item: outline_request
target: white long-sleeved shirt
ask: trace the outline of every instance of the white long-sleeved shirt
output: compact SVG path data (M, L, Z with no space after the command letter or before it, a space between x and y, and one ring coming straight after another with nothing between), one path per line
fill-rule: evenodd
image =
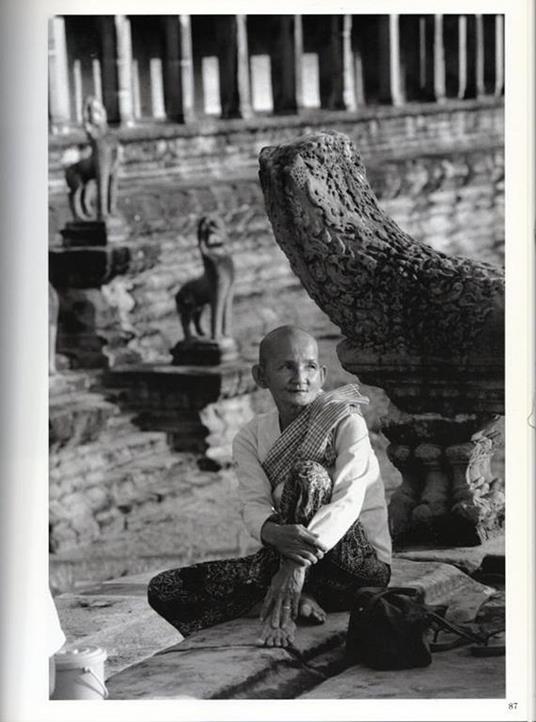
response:
M333 481L333 488L330 503L323 505L314 516L308 526L309 530L316 533L320 542L330 549L341 539L356 519L360 520L369 541L375 549L380 560L391 564L391 545L384 489L380 476L378 461L371 446L365 421L360 414L351 414L338 424L334 434L335 464L327 469ZM236 463L243 519L250 534L259 541L262 526L277 509L283 485L279 484L272 493L271 484L261 465L273 444L281 434L277 409L255 417L238 432L233 443L233 455Z

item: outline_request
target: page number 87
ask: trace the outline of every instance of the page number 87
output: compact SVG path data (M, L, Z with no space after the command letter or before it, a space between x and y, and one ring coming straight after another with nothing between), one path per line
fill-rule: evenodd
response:
M508 703L508 709L509 711L516 710L518 705L518 703L516 702L512 702Z

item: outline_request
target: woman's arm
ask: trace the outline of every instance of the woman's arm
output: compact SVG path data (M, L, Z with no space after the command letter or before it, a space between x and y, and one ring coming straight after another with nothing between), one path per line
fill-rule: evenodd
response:
M270 482L263 469L258 457L255 435L250 427L245 427L236 435L233 447L233 454L236 464L242 517L247 529L254 538L277 549L281 555L302 566L308 566L322 558L324 549L315 534L298 524L277 524L272 519L277 516L273 503Z
M233 444L233 455L239 487L239 498L241 509L241 514L245 525L250 534L258 541L262 541L261 530L267 519L276 513L273 503L271 485L259 461L255 435L250 426L246 426L236 435Z
M319 540L327 549L331 549L343 536L360 515L367 490L374 483L379 479L379 465L371 446L366 422L360 414L354 413L345 418L339 425L335 433L336 460L333 475L333 490L330 503L322 506L308 525L308 530L317 534Z

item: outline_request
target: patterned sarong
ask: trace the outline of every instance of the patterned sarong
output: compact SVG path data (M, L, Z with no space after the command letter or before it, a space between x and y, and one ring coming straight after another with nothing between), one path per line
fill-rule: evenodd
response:
M263 599L280 564L280 556L274 548L265 546L253 555L242 558L204 562L188 567L165 571L151 580L148 590L148 601L154 609L185 636L199 630L240 616ZM307 525L320 506L330 502L332 482L327 471L328 443L336 425L350 413L360 412L359 406L368 402L355 385L349 385L328 393L323 393L292 422L270 449L263 466L274 488L284 482L280 506L279 521L284 524L299 523ZM378 560L375 551L368 541L360 523L356 521L334 548L320 561L308 570L306 588L328 612L349 609L356 588L363 586L383 586L389 584L390 566Z

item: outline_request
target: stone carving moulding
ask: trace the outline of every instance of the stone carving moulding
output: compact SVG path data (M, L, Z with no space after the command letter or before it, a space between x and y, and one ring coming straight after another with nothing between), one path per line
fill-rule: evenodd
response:
M404 424L384 430L392 443L391 458L401 471L405 482L390 504L391 526L395 540L413 529L416 538L446 542L475 543L500 530L504 514L503 481L494 477L489 463L498 429L490 423L504 411L504 273L499 267L458 256L448 256L408 236L380 207L366 177L365 167L351 140L343 134L328 130L260 151L260 178L267 212L276 239L308 293L347 337L337 349L343 367L364 381L385 388L393 401L404 411L414 415ZM459 443L469 443L460 452Z

